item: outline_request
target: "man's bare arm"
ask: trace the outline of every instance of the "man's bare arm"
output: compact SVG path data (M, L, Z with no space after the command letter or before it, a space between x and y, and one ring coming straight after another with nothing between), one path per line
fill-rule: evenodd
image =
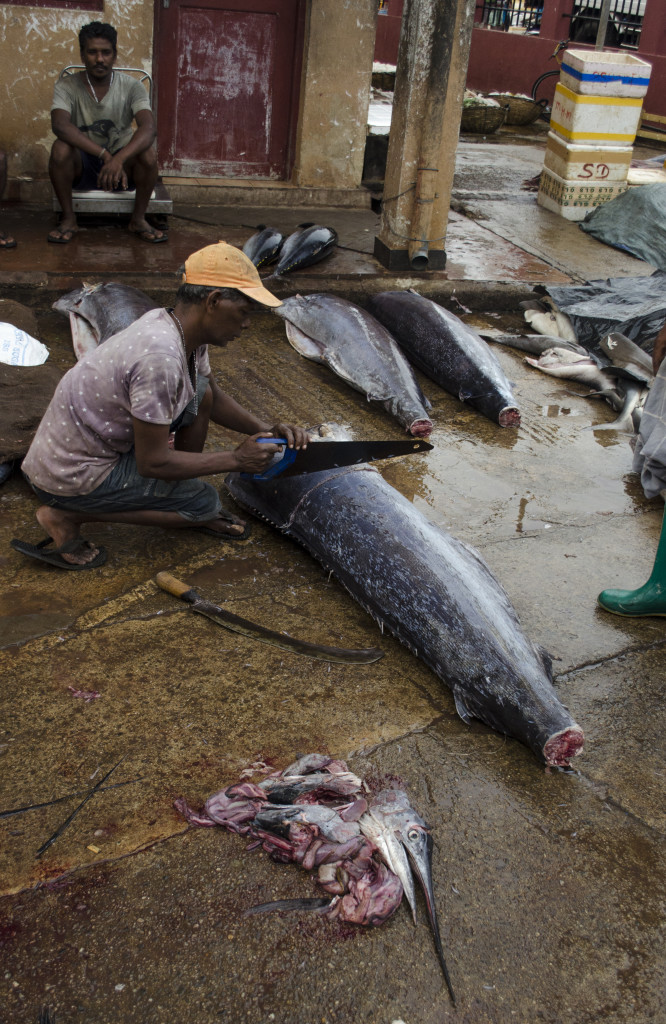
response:
M189 479L231 471L259 473L266 469L278 447L268 443L258 444L255 438L261 431L255 432L255 436L246 438L238 448L232 451L195 453L171 449L168 444L169 426L152 424L133 418L135 456L139 473L146 478L176 481Z
M211 420L220 425L239 432L249 434L255 434L259 432L270 433L276 436L285 437L288 442L289 447L303 448L307 447L308 437L307 432L301 427L292 424L282 423L270 424L261 420L243 407L230 396L222 391L216 382L211 376L210 383L213 394L213 404L211 412Z
M56 108L51 111L51 118L52 130L56 137L74 148L80 149L94 156L100 156L101 145L91 140L89 136L73 124L70 113L66 110Z
M132 161L132 159L149 148L154 142L156 135L156 129L153 116L150 110L145 109L137 112L135 116L137 128L127 145L112 155L106 151L103 156L104 164L98 177L98 184L101 189L112 190L119 184L127 188L127 174L125 170L125 164Z

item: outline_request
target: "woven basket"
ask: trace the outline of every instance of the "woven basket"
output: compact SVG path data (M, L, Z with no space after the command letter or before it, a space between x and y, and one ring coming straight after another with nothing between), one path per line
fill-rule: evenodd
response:
M463 107L461 119L460 131L466 133L488 134L496 131L504 123L507 112L507 106L490 106L486 104L470 104Z
M490 97L507 108L506 125L527 125L533 123L543 111L546 101L536 102L526 97L521 97L510 94L490 93Z

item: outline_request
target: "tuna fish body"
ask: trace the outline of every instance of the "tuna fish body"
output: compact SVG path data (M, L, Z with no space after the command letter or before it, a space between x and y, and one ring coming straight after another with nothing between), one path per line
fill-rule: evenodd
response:
M230 494L245 508L271 523L301 544L341 581L353 597L434 671L453 691L457 710L465 721L475 717L494 729L521 740L549 765L566 765L583 747L583 734L554 692L550 659L525 636L506 593L479 554L430 522L373 469L354 467L261 482L232 473L226 481Z
M285 320L288 340L300 354L314 361L326 364L339 376L370 400L378 401L414 436L427 437L433 429L427 411L428 403L416 380L412 369L392 336L375 318L355 304L334 295L315 293L303 296L297 295L287 299L272 311Z
M159 305L141 290L116 282L106 282L92 285L86 284L62 296L53 305L53 309L70 318L73 346L78 359L109 338L123 330L150 310Z
M368 309L391 333L406 353L409 360L436 383L501 426L520 426L520 415L510 385L496 357L483 338L454 315L435 302L412 292L405 291L382 292L369 299Z

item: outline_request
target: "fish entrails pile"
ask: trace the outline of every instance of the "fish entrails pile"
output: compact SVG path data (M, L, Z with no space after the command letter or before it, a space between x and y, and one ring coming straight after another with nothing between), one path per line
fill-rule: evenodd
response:
M220 826L256 841L250 848L263 847L276 862L295 862L308 871L316 871L319 884L333 899L315 904L326 917L358 925L379 926L396 911L405 894L416 923L416 904L412 869L423 889L438 956L451 997L454 998L443 954L436 915L431 874L432 841L428 827L410 805L404 790L390 789L370 796L362 780L348 770L346 762L313 752L257 784L243 780L209 797L202 812L195 812L182 797L173 802L176 809L192 825L206 827ZM256 909L313 909L309 901L279 902Z

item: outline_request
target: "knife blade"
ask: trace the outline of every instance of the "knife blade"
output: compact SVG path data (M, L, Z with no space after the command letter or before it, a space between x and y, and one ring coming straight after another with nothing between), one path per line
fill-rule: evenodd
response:
M156 581L161 589L181 599L190 605L194 611L210 619L224 628L278 648L318 660L344 664L367 664L377 661L385 655L380 648L354 649L340 648L314 644L271 630L238 616L202 599L196 591L163 570L157 574Z
M433 445L425 441L413 438L408 440L352 441L328 441L311 443L304 449L286 448L287 442L284 438L267 438L257 438L258 443L271 443L285 446L283 456L273 463L261 474L240 474L255 480L269 480L278 475L285 477L315 472L429 451L433 449Z

